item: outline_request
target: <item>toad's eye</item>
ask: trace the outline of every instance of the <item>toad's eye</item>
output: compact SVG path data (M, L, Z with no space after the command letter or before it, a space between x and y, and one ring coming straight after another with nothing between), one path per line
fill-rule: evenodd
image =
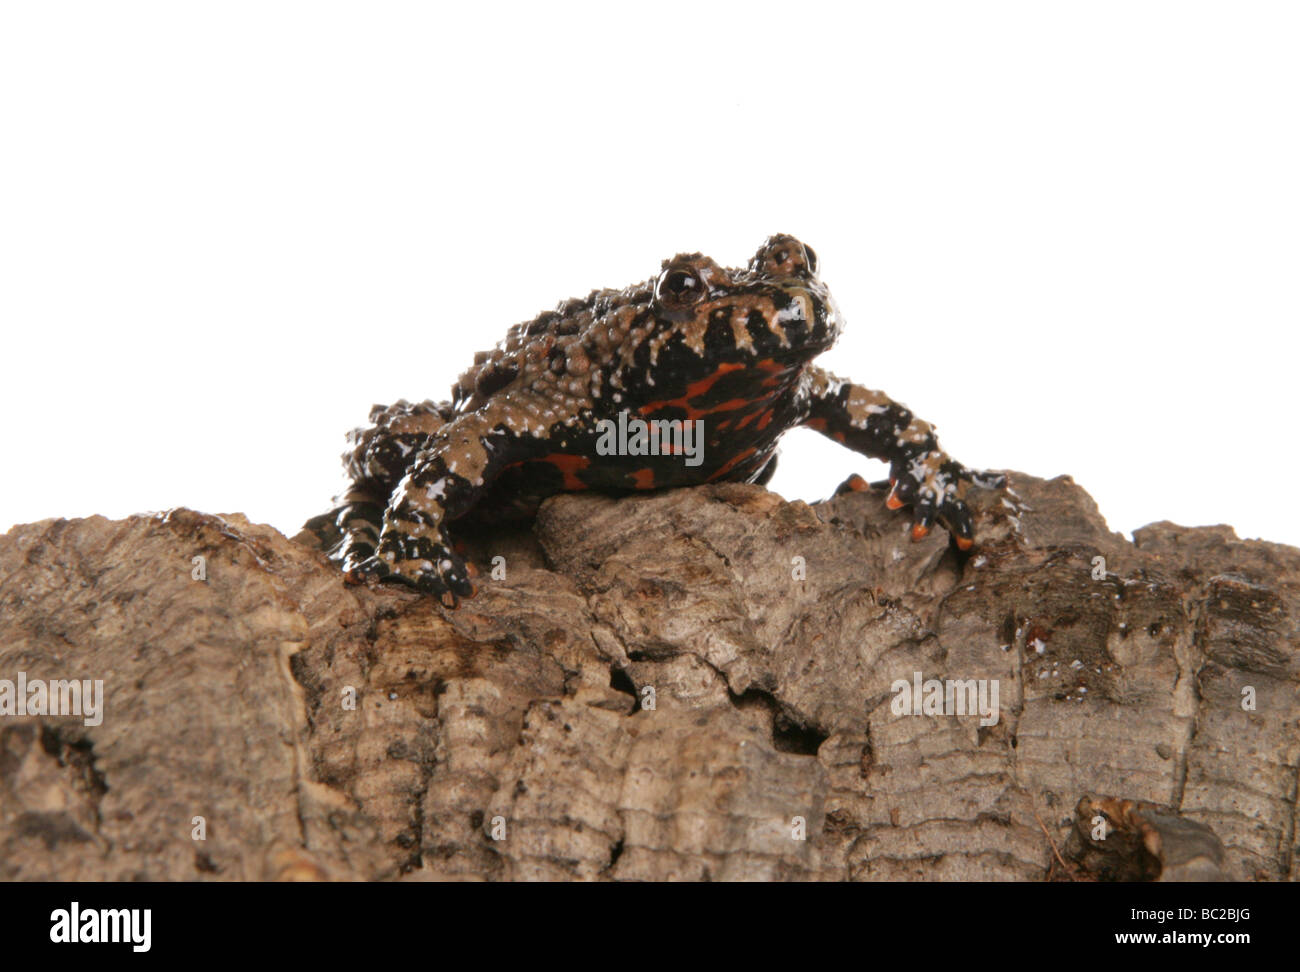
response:
M661 274L655 286L655 298L666 307L673 309L681 309L689 306L701 298L706 291L705 283L693 269L680 267L670 267Z
M750 264L750 269L764 274L778 276L794 276L808 278L816 275L818 268L816 253L812 249L795 238L784 233L769 238L759 250Z

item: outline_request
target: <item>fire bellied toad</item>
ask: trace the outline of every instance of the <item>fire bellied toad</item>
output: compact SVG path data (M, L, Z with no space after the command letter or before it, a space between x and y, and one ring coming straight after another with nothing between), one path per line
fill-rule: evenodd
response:
M1001 478L970 471L940 450L933 428L885 395L834 377L811 362L836 340L842 320L818 272L815 252L789 235L768 238L745 269L726 269L699 253L679 255L664 263L658 277L622 290L599 290L511 328L497 349L480 353L452 389L450 402L374 406L370 428L354 430L344 461L352 482L332 512L308 522L352 582L371 577L399 579L450 603L474 593L469 569L454 549L452 523L467 514L532 513L544 497L571 490L636 491L728 480L765 483L773 473L778 439L792 426L807 426L865 455L890 462L889 507L913 506L912 536L922 538L936 521L946 527L960 549L972 546L972 519L962 499L967 483L996 488Z

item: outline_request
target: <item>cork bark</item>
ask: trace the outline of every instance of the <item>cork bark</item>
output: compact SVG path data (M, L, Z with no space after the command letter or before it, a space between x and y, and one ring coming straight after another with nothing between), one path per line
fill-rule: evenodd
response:
M244 518L175 510L164 515L48 521L17 527L0 539L0 678L103 680L103 720L53 714L0 715L0 879L936 880L1295 879L1298 764L1300 760L1300 549L1236 538L1231 528L1152 524L1129 541L1109 531L1088 495L1066 477L1045 481L1012 472L1009 493L972 493L978 547L961 556L940 530L915 544L878 492L850 492L811 507L752 486L722 485L625 498L567 494L548 501L532 526L468 536L481 591L454 611L401 587L348 587L303 534L292 540ZM899 680L997 680L998 721L972 714L899 714Z

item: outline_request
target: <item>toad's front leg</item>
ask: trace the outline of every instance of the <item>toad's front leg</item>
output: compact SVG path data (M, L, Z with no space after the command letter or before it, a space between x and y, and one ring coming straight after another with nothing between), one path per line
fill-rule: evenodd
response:
M390 498L375 554L351 571L353 580L371 576L403 581L424 592L438 595L452 607L458 596L473 596L474 588L466 562L455 551L446 525L475 506L504 467L534 455L540 440L527 426L514 430L495 413L475 412L461 415L433 435L416 456Z
M972 471L949 457L939 446L933 427L882 393L841 380L814 366L806 374L807 416L802 423L863 454L890 462L891 486L887 504L893 510L909 504L913 507L913 539L923 538L936 520L946 526L959 548L968 550L974 541L970 513L962 499L968 484L995 489L1005 484L1004 476Z

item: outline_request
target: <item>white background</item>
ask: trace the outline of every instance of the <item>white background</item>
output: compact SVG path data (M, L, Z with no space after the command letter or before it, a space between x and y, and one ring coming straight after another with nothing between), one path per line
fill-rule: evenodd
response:
M338 489L344 431L363 422L371 402L442 397L475 352L557 300L650 277L673 252L701 249L728 266L743 263L768 233L793 232L815 247L849 329L823 364L902 401L938 426L946 449L966 464L1076 477L1118 531L1166 518L1185 524L1233 523L1240 534L1300 544L1295 423L1300 285L1300 5L1281 3L1007 3L536 5L226 2L4 3L0 11L0 316L5 432L0 527L50 516L121 515L182 505L214 512L239 511L291 533ZM820 499L852 471L879 479L885 468L799 430L787 436L774 488L791 498Z

